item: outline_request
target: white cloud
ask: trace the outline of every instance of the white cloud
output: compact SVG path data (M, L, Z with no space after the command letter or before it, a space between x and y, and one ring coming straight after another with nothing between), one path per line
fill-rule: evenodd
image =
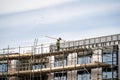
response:
M41 12L37 13L39 12L28 13L20 14L13 16L8 17L3 19L0 19L0 25L5 26L14 26L12 27L16 26L29 25L33 25L48 24L59 22L63 22L68 20L73 19L77 17L82 18L84 18L95 15L103 14L107 12L112 11L120 7L119 3L114 3L112 4L104 4L100 5L100 4L94 6L92 5L88 5L90 6L86 5L78 6L68 7L60 8L59 10L56 8L55 8L48 10L45 12L44 11L40 13Z
M68 2L73 1L71 0L0 0L0 14L12 13L17 12L21 12L35 9L47 7L56 5Z
M62 10L55 10L53 11L48 14L48 13L44 15L44 18L42 22L45 23L52 23L59 22L63 21L61 22L68 20L76 18L76 17L85 18L89 16L97 15L106 13L107 12L115 10L117 7L117 10L120 6L120 4L118 3L114 3L116 4L111 4L113 5L109 4L100 5L92 6L94 5L89 6L85 5L81 6L76 6L71 8L70 6L70 8L66 8Z

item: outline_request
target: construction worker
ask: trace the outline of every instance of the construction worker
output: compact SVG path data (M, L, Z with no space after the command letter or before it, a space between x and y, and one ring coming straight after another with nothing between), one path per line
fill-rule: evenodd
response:
M56 42L57 51L61 50L60 49L60 40L63 40L60 38L58 38Z

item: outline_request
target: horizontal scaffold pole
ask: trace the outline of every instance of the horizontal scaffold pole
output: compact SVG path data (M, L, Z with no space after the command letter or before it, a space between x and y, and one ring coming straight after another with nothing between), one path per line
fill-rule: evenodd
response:
M34 58L38 58L48 56L59 55L64 53L65 54L74 53L75 52L79 52L84 51L89 49L86 48L82 49L84 48L80 48L78 49L73 49L60 51L50 52L46 53L34 54ZM33 53L23 53L25 54L18 53L14 54L16 53L12 54L8 53L10 54L1 54L0 56L0 60L8 60L6 59L11 60L25 59L31 58L32 54Z
M101 67L109 67L110 65L105 63L97 62L93 62L95 63L81 64L77 64L68 66L64 66L63 68L63 66L59 67L45 68L41 69L37 69L33 71L34 70L29 70L19 71L19 75L21 76L24 75L22 76L26 75L30 75L29 74L34 72L34 74L43 73L47 73L56 72L64 70L65 71L74 70L85 69L83 68L89 69ZM0 72L0 76L14 76L18 75L18 71L13 71L15 72L1 73Z

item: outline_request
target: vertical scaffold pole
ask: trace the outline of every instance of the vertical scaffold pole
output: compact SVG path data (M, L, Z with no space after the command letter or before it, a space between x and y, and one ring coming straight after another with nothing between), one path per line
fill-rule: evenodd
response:
M9 72L10 65L9 62L9 46L8 44L7 53L7 73L6 76L7 80L10 80L8 79L9 77L7 75Z
M32 55L31 55L29 63L30 75L30 80L32 80L32 68L31 65L32 67L31 63L32 59ZM31 47L31 54L32 52L32 45Z
M34 80L35 74L34 76L34 71L35 69L34 64L33 64L35 60L34 56L36 52L37 42L38 44L38 39L35 39L34 42L34 44L32 48L32 60L31 58L32 64L31 63L32 69L32 71L31 69L32 73L32 80Z
M1 69L2 73L2 79L4 79L4 67L2 63L2 71ZM5 51L4 53L4 48L3 51L3 62L5 58L4 55ZM6 65L6 67L7 67L7 66Z
M19 71L21 66L20 61L20 45L19 48L19 53L17 54L19 54L17 66L18 74L17 75L17 79L19 80Z
M72 60L73 62L72 54L74 53L69 54L71 55L71 66L72 64ZM72 69L71 71L71 80L72 80ZM70 49L71 49L71 47L73 46L69 45Z
M43 67L42 60L43 55L42 57L43 51L43 44L41 44L41 51L40 64L40 80L42 80L42 65Z
M62 78L65 78L63 77L64 75L64 59L67 57L63 54L65 53L63 51L62 58L62 64L63 68L62 73Z

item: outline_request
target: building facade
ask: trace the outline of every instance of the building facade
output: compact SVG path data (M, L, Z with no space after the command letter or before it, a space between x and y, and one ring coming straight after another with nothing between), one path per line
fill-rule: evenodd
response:
M56 45L54 44L50 44L46 47L45 45L41 44L42 45L30 46L30 47L29 51L24 51L23 55L22 53L22 47L19 47L12 50L18 54L12 53L9 51L12 49L8 48L7 49L6 53L5 53L4 49L0 52L2 53L0 56L0 79L5 80L120 80L120 34L115 34L117 35L112 35L99 37L81 40L72 41L68 41L60 44L60 49L58 52Z

